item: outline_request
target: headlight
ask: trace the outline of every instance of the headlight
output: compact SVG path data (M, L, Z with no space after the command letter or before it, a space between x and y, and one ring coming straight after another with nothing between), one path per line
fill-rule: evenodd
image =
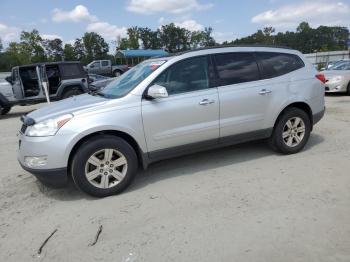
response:
M343 77L341 76L336 76L332 78L331 81L334 82L339 82L343 80Z
M38 123L34 125L29 128L26 135L29 136L37 137L46 136L54 136L61 127L65 124L71 119L72 119L73 115L69 114L67 114L54 119L49 119Z

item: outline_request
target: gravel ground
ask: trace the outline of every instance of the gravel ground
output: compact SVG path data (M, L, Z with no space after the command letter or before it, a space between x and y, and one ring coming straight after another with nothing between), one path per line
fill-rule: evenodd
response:
M41 106L27 107L17 107L0 121L0 261L203 261L302 261L313 262L350 261L350 111L350 97L342 96L326 97L327 113L321 122L316 126L304 151L295 155L284 156L274 153L261 141L197 154L160 162L152 165L147 171L142 171L129 189L123 194L103 199L95 199L78 192L72 183L66 189L52 189L41 185L34 177L22 170L16 160L17 140L16 134L20 126L19 115ZM37 251L42 243L56 228L57 231L44 247L42 253L38 256ZM103 229L96 244L91 246L100 225Z

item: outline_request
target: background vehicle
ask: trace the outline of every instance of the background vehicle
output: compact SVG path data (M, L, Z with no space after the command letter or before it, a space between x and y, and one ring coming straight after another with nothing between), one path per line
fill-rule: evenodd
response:
M128 70L128 66L124 65L112 65L112 64L111 60L94 60L85 67L88 73L103 75L108 76L112 76L116 77L119 76Z
M350 96L350 60L346 60L344 61L340 61L328 70L322 72L325 76L326 79L325 88L326 93L346 93Z
M88 83L90 84L97 81L106 80L111 78L111 77L95 74L88 74Z
M323 116L325 108L324 99L324 77L297 51L277 48L251 47L231 47L198 50L170 57L146 60L119 77L99 92L84 95L61 101L33 112L24 117L20 136L19 161L23 168L45 182L64 183L67 179L67 173L71 174L76 185L88 194L101 197L119 193L127 187L135 176L139 165L145 168L151 163L163 159L213 148L259 139L268 139L272 149L284 154L293 154L303 149L308 140L313 127Z
M0 85L0 102L1 114L5 114L9 112L12 106L17 105L23 105L39 103L46 101L46 98L42 81L41 83L40 78L47 83L50 100L58 100L81 94L88 91L87 75L80 62L55 62L53 63L44 63L15 67L12 69L11 76L6 77L6 81L11 85ZM39 71L40 77L38 74Z

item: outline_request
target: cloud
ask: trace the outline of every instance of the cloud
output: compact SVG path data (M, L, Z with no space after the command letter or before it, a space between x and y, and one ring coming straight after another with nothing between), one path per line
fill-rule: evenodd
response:
M8 42L13 41L18 39L19 35L21 30L19 28L0 23L0 35L1 39L5 42Z
M185 20L185 21L178 23L179 22L175 22L175 25L179 27L184 28L190 31L199 31L204 30L204 26L200 24L194 20Z
M277 29L295 29L301 21L307 21L312 26L316 27L320 25L347 26L350 24L350 9L349 5L342 2L335 2L320 0L322 1L307 1L302 3L286 5L276 9L263 12L255 16L251 20L252 23L262 24L266 26L273 26Z
M167 12L165 13L179 14L188 12L193 11L198 11L205 10L210 8L214 5L210 3L208 4L201 4L196 0L129 0L127 6L128 11L137 13L142 14L150 14L162 12L162 13Z
M127 32L127 28L125 27L119 27L115 25L110 24L107 22L93 22L95 23L91 23L87 26L87 30L91 32L95 32L99 34L107 40L116 40L117 35L118 36L125 37Z
M58 39L62 40L63 38L61 36L54 34L41 34L41 37L44 39L51 40Z
M221 43L225 42L226 41L230 42L231 41L237 39L237 37L234 33L230 32L218 32L214 31L212 35L216 42Z
M66 22L64 21L79 22L85 21L92 22L97 21L97 17L93 15L90 14L88 8L82 5L77 5L75 8L70 11L64 11L60 9L57 8L53 10L52 15L53 13L52 19L53 21L58 22Z

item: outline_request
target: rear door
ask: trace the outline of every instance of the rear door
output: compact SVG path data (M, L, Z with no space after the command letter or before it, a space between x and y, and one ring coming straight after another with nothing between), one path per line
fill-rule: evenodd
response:
M108 60L102 60L101 63L101 68L100 72L102 72L99 74L106 75L110 75L111 73L111 62Z
M208 74L208 56L201 56L183 60L171 66L160 75L153 83L166 87L169 96L165 98L150 100L142 99L142 112L145 136L148 148L151 158L163 158L165 153L170 155L180 153L177 151L191 150L197 147L206 146L218 143L219 133L219 102L217 88L210 88Z
M271 99L271 94L268 86L262 87L260 72L254 54L250 52L235 52L231 53L220 53L212 56L215 63L217 77L216 84L218 88L220 103L220 137L222 141L229 140L235 135L263 130L264 128L264 120L266 116L267 108Z

